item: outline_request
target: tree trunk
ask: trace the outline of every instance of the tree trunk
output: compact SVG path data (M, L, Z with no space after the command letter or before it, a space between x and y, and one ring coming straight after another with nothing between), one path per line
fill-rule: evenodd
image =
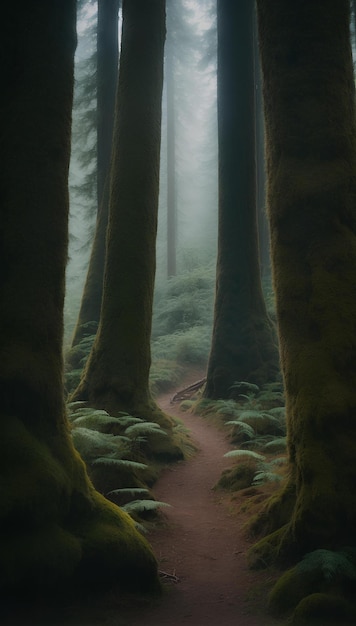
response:
M268 199L272 246L273 273L277 303L277 312L283 374L285 383L291 476L281 496L269 503L261 518L267 530L281 529L254 547L254 557L270 560L279 557L297 557L317 548L336 549L341 546L355 545L356 505L356 419L355 371L356 367L356 308L355 287L356 265L356 144L354 83L349 33L349 1L318 0L312 3L277 0L258 0L260 40L264 82L264 95L268 153Z
M95 333L100 317L106 249L106 234L108 219L109 185L111 154L118 66L118 16L119 4L118 0L98 0L97 49L97 191L98 213L94 239L77 322L72 341L72 347L76 346L87 334ZM67 360L72 361L70 354Z
M0 417L1 427L0 450L1 478L0 537L0 583L1 605L13 591L17 597L67 588L113 580L133 588L157 588L156 563L151 551L129 518L95 491L87 476L83 462L73 448L66 419L63 392L63 365L62 358L64 279L67 256L68 214L68 170L69 166L74 53L76 44L75 25L76 2L72 0L37 0L34 4L20 0L16 3L8 2L2 8L1 34L0 41L2 62L0 208L0 346Z
M85 399L93 406L102 408L113 414L122 411L158 422L167 428L171 428L171 420L162 413L152 398L149 387L149 375L151 359L150 343L153 295L155 272L155 250L158 204L161 111L163 68L163 54L165 35L165 2L160 0L149 3L144 0L132 0L123 3L123 36L118 87L116 119L114 135L110 206L103 302L98 334L80 383L72 397L76 400Z
M258 233L259 255L262 277L270 277L271 273L269 225L266 210L266 176L264 122L263 101L262 86L261 65L259 55L257 17L254 13L254 65L255 87L255 106L256 128L256 199L257 213Z
M171 31L167 37L165 66L167 101L167 274L168 278L176 275L176 253L177 231L176 180L175 138L175 110L174 49L173 26L172 18L168 23L171 27Z
M212 344L204 396L213 399L229 397L232 393L230 387L236 381L248 381L259 385L275 379L278 369L278 355L271 321L267 315L261 287L257 239L256 212L255 115L255 101L253 43L253 4L248 0L235 3L218 0L218 130L219 152L219 227L216 296Z

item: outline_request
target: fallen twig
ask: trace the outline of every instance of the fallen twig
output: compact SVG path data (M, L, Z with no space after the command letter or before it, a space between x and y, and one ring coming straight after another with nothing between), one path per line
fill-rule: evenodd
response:
M195 382L182 390L178 391L172 398L170 402L171 404L175 402L179 402L191 397L192 394L197 391L204 385L206 381L206 377L204 377L204 378Z
M180 579L173 573L174 574L170 574L162 570L159 570L159 577L162 578L167 579L175 583L181 582L180 581Z

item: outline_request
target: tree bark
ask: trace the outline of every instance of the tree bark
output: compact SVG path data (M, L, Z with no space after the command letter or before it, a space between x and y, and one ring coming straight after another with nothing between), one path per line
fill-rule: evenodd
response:
M255 98L253 44L253 3L247 0L236 3L219 0L218 6L218 104L219 180L219 225L216 294L212 345L209 359L205 397L214 399L232 396L231 385L236 381L246 381L260 385L275 379L278 369L278 354L272 324L266 312L261 286L257 239L256 210L255 119Z
M261 517L266 530L278 530L254 548L253 555L268 561L279 558L297 558L317 548L337 549L341 546L355 545L356 503L355 487L356 477L356 394L356 297L355 287L356 265L356 143L354 83L349 31L349 1L318 0L312 3L280 0L258 0L260 42L264 81L264 95L267 138L268 200L272 245L272 256L282 368L285 383L290 467L290 476L282 495L271 500Z
M176 185L176 162L175 153L176 149L175 142L176 137L175 128L175 90L174 67L174 54L173 19L171 18L168 23L171 28L171 33L168 34L166 48L165 70L166 78L167 108L167 277L176 276L176 255L177 233L177 208ZM169 11L174 11L172 4L170 2Z
M97 50L97 191L98 213L93 244L78 317L72 340L72 347L76 346L87 334L95 333L100 317L102 297L106 247L106 233L108 221L108 213L110 166L117 80L118 70L118 20L119 0L98 0ZM73 362L74 355L68 354L68 361Z
M157 422L170 429L172 420L164 415L152 398L149 387L149 375L151 360L150 344L153 296L155 273L155 251L158 205L161 112L163 69L163 54L165 35L165 2L160 0L148 3L144 0L131 0L123 3L123 35L117 97L117 105L114 137L107 250L102 309L98 333L80 383L72 398L76 400L85 399L93 406L103 408L112 414L123 411Z
M66 416L63 391L63 361L62 357L64 281L67 252L68 220L68 174L70 145L76 6L75 0L38 0L35 4L20 0L15 3L8 2L2 8L0 45L2 62L0 206L0 351L0 427L1 502L0 511L0 591L2 608L11 592L22 598L44 593L115 580L132 588L158 588L155 560L147 543L138 533L129 517L95 491L87 476L83 462L73 448Z

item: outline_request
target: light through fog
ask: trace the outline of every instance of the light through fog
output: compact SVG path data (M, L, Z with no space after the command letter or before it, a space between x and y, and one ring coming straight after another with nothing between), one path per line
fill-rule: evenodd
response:
M213 0L196 1L192 0L182 0L181 7L183 17L190 34L189 54L184 54L184 45L178 39L175 52L175 95L177 234L177 264L179 270L189 257L202 255L213 261L216 247L217 211L217 133L216 110L216 48L214 27L215 13ZM92 216L88 216L88 200L81 197L80 188L87 171L78 161L78 151L93 146L94 136L83 137L83 113L74 109L73 122L73 145L70 175L71 189L70 243L67 276L67 310L78 307L85 278L90 249L88 232L94 228L96 205L93 197ZM157 241L157 277L163 277L166 272L166 212L167 208L166 191L166 110L164 85L162 111L161 178L160 185L159 222ZM78 47L76 57L76 75L77 89L82 82L85 71L85 60L93 53L95 44L95 30L89 28L90 23L95 25L96 13L96 3L88 2L83 8L78 20Z

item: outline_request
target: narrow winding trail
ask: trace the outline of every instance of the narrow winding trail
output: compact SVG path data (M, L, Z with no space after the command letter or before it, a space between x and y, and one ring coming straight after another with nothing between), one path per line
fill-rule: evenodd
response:
M231 461L223 456L231 447L224 434L206 419L181 411L177 405L170 404L171 394L160 399L160 406L167 412L180 418L190 430L192 438L199 451L193 458L165 469L153 490L156 499L170 504L171 508L164 509L168 526L153 531L148 538L155 551L161 571L178 578L176 582L168 578L165 593L158 603L136 613L130 611L130 617L126 623L130 626L215 626L219 624L225 626L268 626L278 623L262 615L256 607L257 596L260 609L264 602L258 594L253 598L252 587L265 579L261 573L252 572L247 568L245 552L248 547L242 528L245 519L235 513L231 497L212 490L223 469L231 465Z

